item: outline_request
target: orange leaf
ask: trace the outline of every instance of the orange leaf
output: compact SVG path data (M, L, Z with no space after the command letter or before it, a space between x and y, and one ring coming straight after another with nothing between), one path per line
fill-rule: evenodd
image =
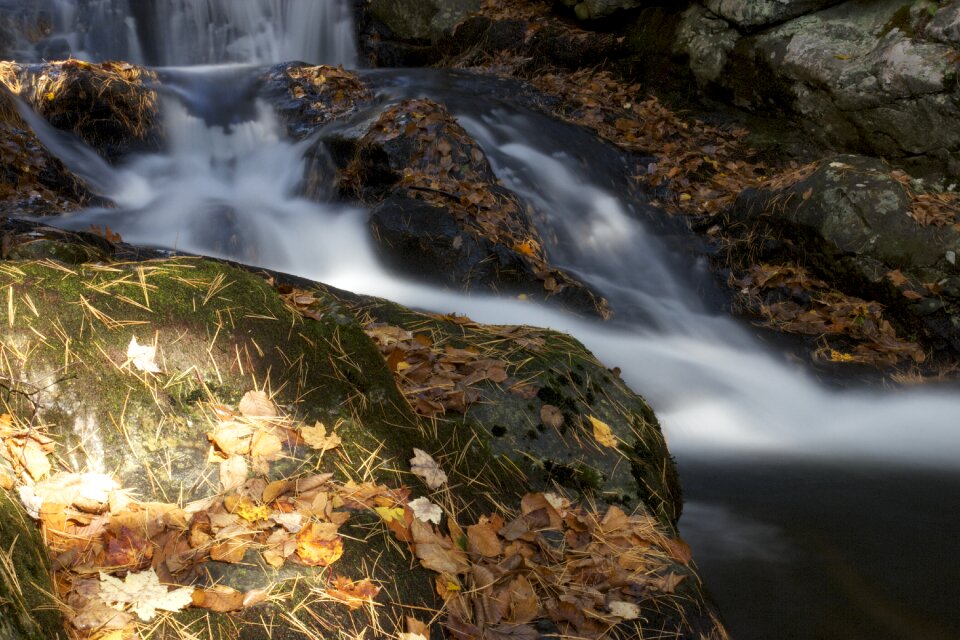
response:
M337 533L337 526L332 523L311 522L302 528L296 537L297 547L297 555L303 563L309 566L328 566L340 558L344 552L343 541Z

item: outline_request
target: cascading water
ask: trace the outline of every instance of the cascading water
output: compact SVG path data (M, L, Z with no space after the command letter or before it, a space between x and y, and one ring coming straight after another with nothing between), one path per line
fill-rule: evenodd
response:
M349 8L338 0L42 0L19 9L23 19L34 23L39 33L16 46L20 60L59 59L71 57L87 60L120 59L136 63L164 66L211 64L230 62L262 64L295 60L336 65L354 66L357 62L355 36Z
M110 225L128 241L232 258L320 280L350 290L387 297L412 306L465 313L480 321L545 325L572 332L609 365L621 366L625 378L651 401L679 458L690 504L681 524L738 638L947 638L960 636L955 607L960 587L939 577L958 549L951 532L960 529L960 476L956 472L960 441L949 416L960 415L960 399L954 394L918 390L842 391L825 388L763 346L739 324L709 311L699 292L708 278L694 257L664 249L665 237L648 232L619 193L620 156L578 129L536 115L511 102L496 84L467 74L369 71L367 78L392 98L426 95L445 103L484 148L500 178L539 210L542 236L557 239L551 258L607 294L620 320L604 326L521 301L459 295L408 282L383 271L370 248L365 212L349 205L316 202L298 195L307 149L317 150L317 140L286 141L271 109L222 98L258 72L257 68L234 66L164 71L170 149L166 153L133 159L120 169L82 159L90 152L33 121L47 143L118 206L84 212L62 220L64 226ZM336 63L353 59L332 42L343 33L343 5L331 1L161 0L145 4L156 18L146 47L159 62L179 65L236 62L273 62L289 57Z

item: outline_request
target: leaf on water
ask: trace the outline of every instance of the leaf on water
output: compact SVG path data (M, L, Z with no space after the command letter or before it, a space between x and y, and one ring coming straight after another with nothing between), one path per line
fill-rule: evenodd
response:
M327 450L339 447L342 441L339 435L332 431L328 435L325 425L317 421L313 427L304 427L300 429L300 434L306 444L315 449L321 450L321 454Z
M266 393L262 391L248 391L241 400L238 408L240 412L244 417L251 418L273 418L277 417L278 413L274 404Z
M155 617L158 610L174 612L179 611L192 604L192 596L194 589L190 587L183 587L170 590L159 582L158 576L152 568L138 573L128 573L123 581L100 571L100 598L108 603L125 605L143 621L150 621Z
M614 616L626 620L632 620L637 619L640 615L640 610L639 606L633 603L622 601L613 601L608 604L609 611Z
M412 473L422 478L430 489L436 489L447 483L447 476L432 457L421 449L414 448L414 456L410 461Z
M439 506L433 503L427 497L421 497L409 502L409 506L413 512L414 516L419 520L423 522L431 522L435 524L440 524L443 512Z
M131 363L140 371L151 373L160 373L160 369L155 362L156 352L156 345L140 345L134 335L129 343L126 355L129 363Z
M593 428L593 434L598 443L609 448L617 448L618 442L612 431L611 427L604 422L592 416L587 416Z

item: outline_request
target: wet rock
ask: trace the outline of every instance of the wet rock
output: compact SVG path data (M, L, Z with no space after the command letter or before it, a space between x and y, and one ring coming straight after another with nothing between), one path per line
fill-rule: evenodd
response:
M463 288L504 289L542 299L553 299L581 312L609 315L606 301L577 280L551 266L543 242L530 219L530 213L516 195L497 184L496 177L483 151L442 106L429 100L409 100L389 107L357 142L350 162L341 175L341 191L357 194L365 201L379 204L370 222L378 243L391 262L422 277Z
M5 327L0 345L18 376L0 387L6 412L35 419L63 454L56 463L74 471L109 470L125 487L138 489L147 509L170 509L144 526L164 531L153 549L165 559L154 568L176 574L184 535L200 546L209 532L211 513L200 507L181 513L175 505L216 496L218 466L207 435L217 425L250 415L243 395L254 387L269 389L270 424L304 433L298 423L334 425L342 440L336 452L319 453L293 436L280 445L284 454L253 474L247 490L264 490L268 482L329 469L339 483L351 478L375 479L406 495L393 470L407 468L414 446L430 452L461 452L439 459L450 477L448 499L456 501L452 512L463 524L517 502L528 489L562 489L571 496L621 505L655 527L666 551L657 553L666 576L681 578L644 608L645 620L684 638L721 630L714 611L705 601L685 547L675 539L680 502L676 473L655 418L646 403L569 336L547 330L478 325L460 317L427 316L382 300L358 296L278 274L256 274L218 262L189 258L110 263L110 254L123 246L92 246L97 262L73 264L69 270L41 258L3 262L0 286L11 288L16 308L0 310ZM310 591L329 588L331 571L288 562L278 569L264 563L259 542L232 559L206 559L203 572L188 574L202 586L214 582L245 592L297 577L292 602L308 597L315 616L292 619L284 594L229 615L189 608L158 624L193 625L225 637L240 627L247 638L286 637L288 628L323 636L323 628L371 625L366 606L355 611ZM439 608L435 574L417 565L407 548L371 534L386 516L338 504L334 508L350 511L350 522L342 524L344 552L332 570L351 579L367 577L389 590L389 598L378 600L379 622L390 634L410 605ZM382 328L383 323L423 335L418 340L450 366L471 360L478 368L457 383L476 389L478 397L440 419L415 414L399 359L385 356L370 334L403 336ZM0 554L17 545L12 560L18 576L38 575L29 596L53 592L32 520L0 490ZM52 637L63 629L56 610L6 598L0 599L0 638L13 624L14 637ZM131 335L156 346L148 367L128 350ZM43 227L5 220L3 231L32 238L47 235ZM258 516L228 509L217 517L257 529ZM53 244L86 244L82 235L59 232L49 237ZM124 554L123 529L111 521L106 527L122 537L107 552ZM57 556L59 567L71 567L77 556L68 550ZM548 406L555 408L547 426L537 427ZM10 586L8 573L0 572L0 594ZM20 306L28 295L42 315ZM12 475L0 461L0 480ZM409 476L415 492L427 491ZM665 597L677 606L661 607Z
M162 137L157 96L153 85L158 79L153 71L122 62L92 64L76 60L27 65L5 62L0 64L0 81L11 91L22 98L38 113L59 130L72 132L111 162L131 153L158 150Z
M13 99L5 92L0 92L0 217L13 214L26 215L55 215L79 208L88 200L89 194L83 183L63 166L61 161L46 150L19 115Z
M762 242L750 241L762 259L790 255L840 289L885 303L906 326L917 326L911 316L921 316L927 334L960 350L960 302L948 285L960 272L956 257L960 251L960 236L953 197L924 195L914 189L905 174L895 171L882 160L860 156L840 155L820 161L807 175L799 174L794 181L771 188L743 192L726 218L727 225L740 237L778 239L766 246L770 256L765 256Z
M455 26L461 22L470 14L480 9L481 0L371 0L368 10L372 17L388 29L393 36L401 40L426 40L435 43L443 37L451 34Z
M48 638L65 639L63 619L58 604L53 595L55 591L51 576L49 559L40 532L31 518L26 514L15 492L0 487L0 562L4 563L0 573L0 640L42 640ZM0 468L0 476L5 470Z
M341 68L326 66L311 66L301 63L286 63L269 68L262 78L263 86L261 94L274 108L286 124L290 135L298 139L306 136L318 127L333 120L347 117L370 103L373 98L372 93L356 75Z

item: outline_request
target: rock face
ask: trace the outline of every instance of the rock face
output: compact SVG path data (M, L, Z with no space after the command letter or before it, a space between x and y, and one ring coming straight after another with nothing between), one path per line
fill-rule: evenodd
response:
M370 14L391 31L394 36L407 40L428 40L435 43L441 38L451 34L453 28L463 20L467 15L480 9L481 0L371 0L369 8Z
M10 91L24 99L38 113L57 129L73 133L109 160L114 161L132 152L157 150L162 138L157 97L154 87L158 76L152 71L125 63L91 64L76 60L28 65L5 62L0 63L0 80Z
M819 162L810 173L783 187L743 192L727 216L727 224L761 237L782 238L769 247L770 254L761 260L788 253L822 277L860 295L880 300L937 340L949 341L954 349L960 348L960 300L956 284L960 282L960 233L957 226L955 197L951 194L931 195L913 191L909 177L879 160L860 156L835 156Z
M741 29L748 30L756 29L783 22L842 2L844 0L706 0L705 7L713 13L732 23Z
M169 583L222 588L194 594L193 605L211 607L184 611L158 637L182 623L256 639L305 632L326 636L323 624L370 625L367 606L349 610L338 598L310 600L315 616L297 616L285 602L330 588L330 571L285 561L269 540L286 536L267 515L282 520L302 481L327 483L338 504L316 507L315 518L338 521L344 536L334 554L323 546L303 547L307 534L296 536L297 557L316 552L348 583L366 576L391 592L378 600L379 624L392 634L406 604L440 608L434 580L442 571L449 584L473 585L470 568L499 557L501 520L491 531L495 548L454 550L448 535L429 525L401 525L401 544L388 543L390 512L372 509L432 491L409 474L397 475L418 448L435 456L449 477L450 516L454 536L533 490L563 491L575 499L614 500L646 526L657 551L657 578L635 593L659 592L652 600L638 600L645 622L685 638L724 637L713 611L704 601L683 545L674 539L680 499L674 467L651 409L570 336L533 328L483 326L461 317L424 315L382 300L361 297L275 274L269 278L212 261L182 258L110 263L119 246L9 220L3 224L6 241L15 248L0 275L14 302L0 310L5 327L0 348L16 376L0 388L10 414L0 418L0 479L7 487L14 476L37 497L47 477L68 478L59 472L110 471L121 486L140 490L135 506L83 504L62 496L73 523L48 519L63 511L27 500L46 526L61 577L76 608L69 624L83 630L93 588L76 571L102 560L156 570ZM46 585L42 551L24 513L0 489L0 543L21 536L13 562L19 576L39 574L36 586ZM0 602L0 638L12 628L17 637L51 637L63 628L56 615L5 597ZM247 593L298 576L293 593L225 615L223 586ZM593 624L586 618L569 620L545 606L523 619L555 630ZM522 535L549 513L525 496L520 518L503 536ZM498 624L475 618L466 600L444 622L450 629ZM61 245L81 245L94 262L54 263L42 259L67 254ZM340 436L326 453L311 443L319 421ZM62 526L99 542L88 548L73 548L57 533ZM48 426L41 432L19 429L21 415ZM232 547L218 536L226 524L244 544ZM10 577L0 571L0 594L10 592ZM156 350L132 348L131 336L154 346ZM240 460L241 475L218 456ZM45 314L31 314L26 294ZM446 551L428 551L429 544L450 544ZM567 526L547 519L536 527ZM46 451L72 452L47 460ZM33 447L30 457L9 454ZM106 530L85 527L95 518ZM625 633L641 633L625 620ZM139 535L151 541L130 547ZM137 549L156 549L151 558Z
M960 136L950 124L957 119L955 71L949 37L954 12L931 5L885 0L871 3L847 2L815 12L827 3L796 3L772 25L742 7L758 3L707 2L705 6L693 6L683 14L676 31L674 51L688 58L689 67L702 88L747 109L765 113L781 111L798 117L811 137L819 143L832 148L882 156L899 162L913 171L960 174L955 158L960 147ZM740 30L748 26L757 32L743 37ZM802 15L789 15L808 4Z

